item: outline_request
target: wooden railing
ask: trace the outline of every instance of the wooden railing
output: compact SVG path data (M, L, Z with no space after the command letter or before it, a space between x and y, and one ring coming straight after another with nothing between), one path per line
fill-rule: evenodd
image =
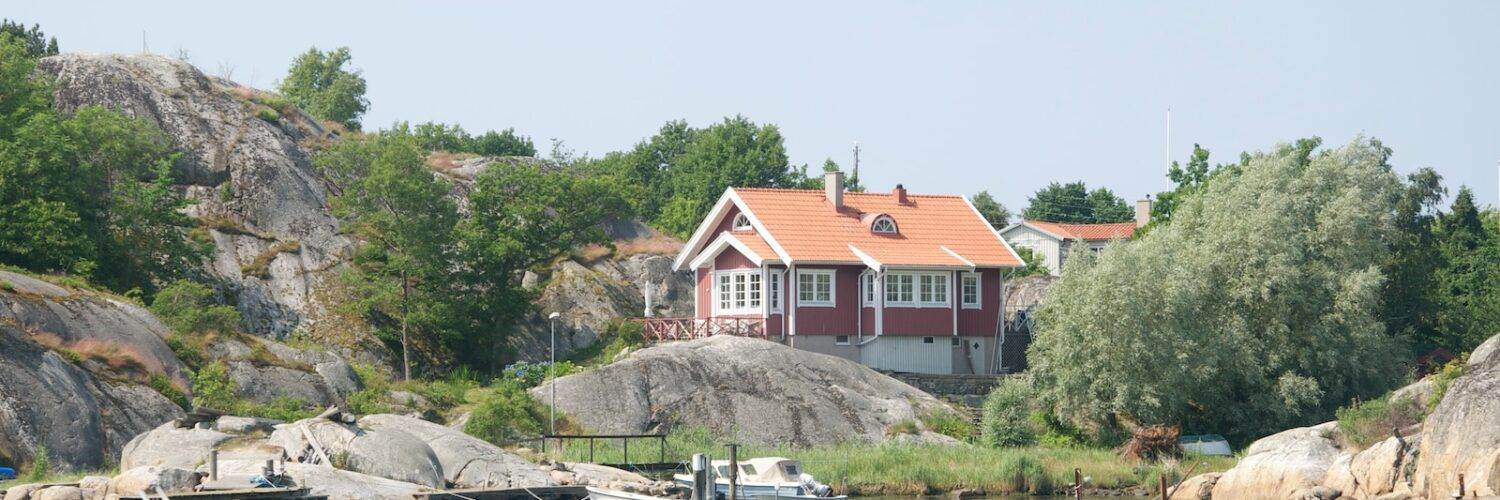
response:
M642 324L643 337L650 341L687 340L717 335L728 335L762 337L767 337L765 320L761 318L741 318L728 317L724 318L646 318L635 320Z

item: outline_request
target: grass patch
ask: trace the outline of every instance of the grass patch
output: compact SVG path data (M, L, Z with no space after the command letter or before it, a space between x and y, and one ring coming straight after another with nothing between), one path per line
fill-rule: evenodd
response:
M260 253L250 262L241 267L242 274L264 279L270 277L269 266L279 254L300 252L301 248L300 241L278 241Z
M1438 370L1431 376L1434 384L1434 389L1428 402L1428 408L1434 408L1441 402L1452 382L1464 374L1466 364L1463 358L1459 358L1451 361Z
M645 343L641 324L633 321L615 320L608 325L600 339L589 346L572 351L565 357L565 361L582 368L596 367L611 363L624 351L638 349L644 347Z
M1361 402L1357 401L1350 406L1338 409L1336 413L1339 429L1345 444L1357 450L1362 450L1393 435L1393 430L1403 428L1421 422L1425 414L1417 403L1409 399L1398 399L1393 401L1389 394L1373 400Z
M961 441L967 441L975 435L974 428L970 418L963 414L956 411L944 408L935 408L922 413L919 420L927 430L952 437Z
M269 107L261 106L256 106L254 110L254 115L258 118L274 124L280 121L281 113Z
M885 429L885 436L890 437L894 437L902 435L915 435L920 433L920 429L917 421L910 419L903 419L892 424Z
M191 402L185 393L179 390L165 377L159 374L152 374L148 380L148 386L185 410L191 410Z

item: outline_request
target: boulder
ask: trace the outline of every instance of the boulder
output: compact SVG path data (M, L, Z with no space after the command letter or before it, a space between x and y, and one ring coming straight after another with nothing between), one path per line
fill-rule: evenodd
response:
M1469 491L1483 495L1500 495L1500 396L1500 357L1475 349L1483 356L1475 356L1479 362L1467 366L1463 375L1451 382L1444 396L1424 422L1422 439L1417 461L1417 493L1428 498L1446 497L1457 491L1457 474L1464 474ZM1498 337L1492 337L1481 346L1493 345Z
M691 274L671 271L672 256L652 253L642 253L621 257L612 257L586 263L565 259L552 267L543 283L535 311L567 311L557 326L557 356L594 344L612 323L623 317L639 317L645 310L645 295L649 288L656 317L689 316L693 313L693 282ZM550 325L544 313L528 315L519 326L519 334L508 338L509 347L523 360L542 361L548 359L551 335ZM634 235L627 232L617 233L617 237L631 238L615 242L621 250L653 241L664 250L678 246L676 241L640 226L651 235Z
M39 484L24 484L7 487L3 500L27 500L31 497L32 493L45 487L45 485Z
M238 435L257 433L269 433L273 431L276 425L281 424L281 421L250 417L245 417L225 415L217 418L213 424L213 430L224 433Z
M153 390L139 385L112 383L75 364L68 358L36 342L32 332L20 327L7 315L15 295L0 290L0 370L0 430L0 456L23 463L32 459L33 450L44 446L49 452L49 458L60 467L73 470L100 469L117 457L126 443L134 436L182 415L182 409Z
M143 466L128 469L111 479L108 485L107 494L116 495L120 497L140 497L147 494L156 495L155 487L168 494L179 492L192 491L201 481L203 474L187 469L171 467Z
M109 483L111 478L103 476L86 476L79 479L79 487L88 490L97 491L100 497L107 492Z
M886 428L903 420L918 420L923 411L952 410L944 403L904 383L850 360L800 350L766 340L722 335L702 339L664 344L634 352L624 360L582 373L566 376L533 389L531 393L541 398L555 384L559 409L586 427L601 433L628 434L665 431L682 426L704 426L717 435L728 436L743 444L784 444L807 445L854 441L881 441Z
M297 486L309 489L308 496L326 496L332 500L378 498L408 498L417 493L431 490L425 486L318 465L289 462L285 464L285 474L291 477ZM220 475L251 475L260 474L264 461L231 460L220 462Z
M74 486L51 486L33 492L30 496L31 500L91 500L94 498L93 491L84 489Z
M1330 470L1324 481L1325 485L1338 489L1350 498L1365 499L1397 491L1410 491L1414 477L1416 453L1420 442L1420 436L1410 436L1401 438L1391 437L1356 454L1342 456Z
M1467 365L1472 366L1484 365L1500 359L1500 335L1496 335L1491 337L1474 349L1470 354L1467 360Z
M178 428L174 422L170 422L150 431L138 435L125 446L120 456L120 467L127 470L147 466L184 468L191 469L208 460L211 451L221 444L231 439L231 435L213 430L190 428Z
M446 486L443 470L432 450L423 440L401 430L389 429L374 429L360 432L350 443L347 453L347 462L343 468L352 471L384 478L438 488Z
M384 430L399 430L417 437L428 445L439 462L445 479L458 487L478 488L493 487L530 487L547 486L554 483L534 464L485 441L465 434L461 431L423 420L399 415L381 414L365 416L359 420L359 426L367 429Z
M227 364L229 376L235 387L235 396L264 404L271 403L280 398L289 398L303 402L304 406L323 408L340 404L344 401L335 391L326 384L320 375L280 366L258 366L246 361L233 361Z
M1329 422L1315 426L1291 429L1257 440L1246 449L1244 457L1231 469L1223 473L1213 488L1214 496L1226 498L1286 498L1309 494L1314 487L1320 486L1330 469L1342 454L1338 444L1337 422Z
M310 418L286 424L278 425L268 438L266 443L282 448L291 460L302 462L311 461L316 452L307 438L309 434L331 461L336 455L347 454L350 444L357 436L360 431L357 427L320 418Z
M1206 473L1191 477L1183 481L1172 493L1170 499L1175 500L1211 500L1213 490L1222 473Z
M1436 389L1436 383L1430 378L1424 378L1396 390L1391 393L1389 397L1392 403L1403 400L1407 400L1411 401L1424 412L1430 411L1430 405L1433 393Z

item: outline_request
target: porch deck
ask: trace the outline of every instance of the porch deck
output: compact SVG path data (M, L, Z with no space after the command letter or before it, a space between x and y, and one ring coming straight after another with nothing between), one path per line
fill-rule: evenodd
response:
M643 335L647 341L689 340L716 335L730 335L768 338L764 318L730 318L643 318L634 320L642 324Z

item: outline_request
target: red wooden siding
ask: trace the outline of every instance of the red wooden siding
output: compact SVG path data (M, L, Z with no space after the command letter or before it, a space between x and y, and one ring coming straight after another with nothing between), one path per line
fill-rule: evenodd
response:
M714 264L714 269L720 270L758 268L755 264L736 249L731 246L722 251L715 259Z
M995 269L982 269L981 274L981 309L960 309L959 316L959 330L961 335L970 336L991 336L996 333L998 313L1000 306L1000 272ZM954 287L959 294L954 296L961 301L961 287Z
M951 308L921 308L887 307L884 312L883 335L916 336L952 336L953 312Z
M712 276L711 269L705 268L700 268L695 270L696 274L695 299L696 300L695 317L700 318L709 318L712 314L712 310L711 293L712 289L711 276Z
M795 334L800 335L854 335L858 327L859 275L863 268L858 266L798 266L797 270L828 269L835 269L834 288L835 307L798 307L796 313L796 324ZM793 275L789 293L795 294L797 289Z

